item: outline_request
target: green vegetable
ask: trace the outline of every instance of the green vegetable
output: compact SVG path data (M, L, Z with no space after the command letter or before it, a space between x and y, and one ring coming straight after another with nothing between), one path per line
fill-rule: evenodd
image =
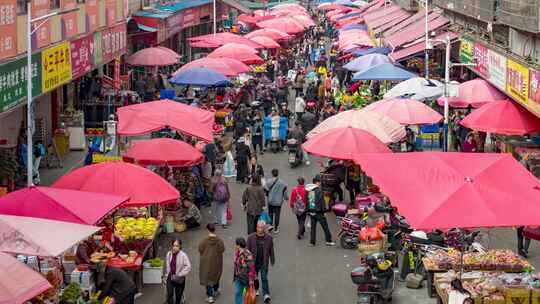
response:
M77 301L80 297L81 295L81 291L80 286L79 284L75 282L71 282L64 290L62 296L62 300L63 300L69 303L77 303Z
M163 266L163 262L162 260L158 258L154 258L154 259L147 260L146 262L152 267L161 267Z

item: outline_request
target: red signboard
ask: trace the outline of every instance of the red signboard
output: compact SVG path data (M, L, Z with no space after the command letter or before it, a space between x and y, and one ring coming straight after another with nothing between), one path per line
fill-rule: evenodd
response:
M0 36L0 60L7 58L12 57L17 55L17 10L16 12L17 4L17 0L0 0L0 33L2 33Z
M475 61L476 65L474 69L478 73L483 76L488 77L488 48L482 44L477 42L474 45L473 53L474 51L473 57Z
M93 35L88 35L88 36L72 41L70 45L71 53L72 79L78 78L91 71L93 67L94 50L93 39Z
M211 19L212 17L213 9L213 5L207 4L209 5L200 6L199 9L199 18L205 17L206 16L210 16Z
M193 8L184 10L183 13L183 23L182 27L185 28L193 26L198 25L200 21L199 7L195 7Z
M533 103L537 105L538 106L540 106L540 72L535 70L529 69L529 103Z
M49 45L51 40L51 29L50 20L48 20L38 28L34 34L32 38L33 44L32 48L41 48ZM43 16L48 14L50 9L50 0L31 0L32 6L31 8L32 12L32 18ZM38 24L34 24L35 27Z
M168 18L167 19L167 25L168 35L169 37L181 31L182 29L183 18L183 14L182 13L178 13Z
M78 33L78 28L77 23L78 11L73 11L75 12L67 13L62 15L62 36L64 40L76 36ZM62 10L68 10L72 9L76 7L76 0L61 0L61 4Z
M88 33L93 32L99 27L99 4L98 0L86 0L85 8L86 12L86 29Z
M117 56L126 53L126 25L127 24L123 23L102 31L102 59L104 63L110 62Z
M106 22L107 26L111 26L115 24L116 22L116 0L106 0Z

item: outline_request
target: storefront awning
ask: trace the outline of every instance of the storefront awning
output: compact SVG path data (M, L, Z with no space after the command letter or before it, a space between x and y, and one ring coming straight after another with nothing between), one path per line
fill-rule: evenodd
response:
M388 55L392 61L396 62L407 59L417 54L424 52L425 48L425 39L423 38L417 42L412 45L395 52ZM458 34L451 32L444 32L437 36L434 40L442 40L449 36L453 40L458 38ZM434 41L434 45L438 45L442 42L438 41Z
M166 11L173 13L195 7L201 6L212 3L214 1L210 0L185 0L173 4L163 5L158 5L157 7L159 10Z
M425 13L426 12L422 11L417 12L417 13L401 22L397 23L393 26L388 27L383 30L379 31L384 33L385 36L388 37L392 35L397 32L401 31L405 29L416 22L421 19L425 17ZM430 17L431 16L428 16L428 21Z
M424 20L420 20L406 29L389 37L385 39L385 43L389 46L394 49L407 43L413 42L417 39L421 38L425 33L425 25ZM449 20L444 17L439 15L438 17L428 22L428 30L432 31L442 27L448 24Z
M250 9L239 2L234 0L221 0L224 4L228 5L236 9L242 13L250 14L252 13L251 9Z
M414 20L418 19L421 12L411 16L409 13L400 17L393 18L390 22L381 25L377 27L372 31L376 34L378 34L384 32L385 32L390 29L394 28L398 29L406 26L407 25L409 20Z
M393 13L396 11L400 10L400 7L396 5L388 5L387 7L383 7L378 9L367 12L363 15L366 24L370 27L370 24L383 17Z
M374 29L385 24L393 21L398 18L403 18L400 20L403 20L411 15L406 10L399 9L387 15L382 17L375 20L366 20L366 23L370 29Z

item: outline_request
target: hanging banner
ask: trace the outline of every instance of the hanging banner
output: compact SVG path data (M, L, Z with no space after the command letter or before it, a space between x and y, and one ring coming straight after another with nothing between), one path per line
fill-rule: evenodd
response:
M183 26L181 27L185 28L193 26L198 25L200 21L199 16L199 7L195 7L193 8L187 9L183 11Z
M114 82L113 86L116 91L119 91L121 87L121 82L120 71L121 67L120 65L121 61L121 57L120 56L116 56L114 64Z
M166 19L167 29L168 35L166 36L170 37L178 33L182 30L183 17L183 13L178 13Z
M71 70L71 66L70 43L66 41L55 46L47 49L42 52L42 92L48 92L71 80L72 71Z
M27 59L26 57L4 64L0 70L0 112L4 112L24 102L27 95ZM41 69L39 68L41 65L41 53L32 54L32 96L34 97L40 95L42 86L41 79Z
M527 107L531 110L538 116L540 116L540 72L535 70L530 69L529 72L529 102Z
M529 70L522 65L508 58L507 63L507 70L506 93L524 105L527 105L528 100L529 78Z
M95 32L96 29L100 27L99 24L100 20L99 15L99 4L98 0L86 0L85 6L86 14L86 32L91 33L91 32Z
M32 36L32 49L41 48L49 45L51 41L50 34L51 36L51 29L50 20L45 20L35 32ZM32 14L32 18L40 17L48 14L50 9L50 0L31 0L32 6L31 5ZM38 24L33 24L34 28Z
M507 68L507 58L490 49L488 51L488 72L489 76L488 80L495 86L501 90L505 91L506 84Z
M78 27L77 25L78 11L72 11L74 12L67 13L62 15L61 23L62 33L63 40L65 40L78 35ZM62 10L68 10L76 8L77 5L76 0L61 0L61 6Z
M102 57L103 63L107 63L113 60L116 56L124 54L126 51L126 38L127 34L126 29L126 25L127 24L123 23L103 31L102 34Z
M75 79L79 77L84 75L92 70L93 66L94 54L93 35L89 35L87 36L70 42L71 56L72 79Z
M16 0L0 0L0 33L3 33L0 36L0 60L7 58L17 56L17 2Z
M475 71L482 76L487 77L488 77L488 48L482 44L478 42L477 41L474 45L473 54L474 62L477 64L474 68Z
M103 60L103 56L102 55L103 51L102 47L103 43L102 36L102 32L95 32L93 35L93 56L94 66L98 66L102 64Z
M116 16L117 12L116 8L117 8L116 4L116 0L106 0L105 4L106 6L106 22L107 26L113 26L115 23L116 25Z

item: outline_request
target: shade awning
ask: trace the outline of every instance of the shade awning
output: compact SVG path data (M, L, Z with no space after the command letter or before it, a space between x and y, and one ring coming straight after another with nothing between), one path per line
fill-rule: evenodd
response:
M423 52L425 49L425 39L421 39L420 41L412 45L402 49L396 52L394 52L388 55L390 59L394 62L407 59L416 54ZM445 39L448 35L452 41L458 38L458 34L451 32L444 32L436 37L433 42L433 45L439 45L443 43L439 40Z
M366 23L370 29L373 29L385 24L391 22L397 18L401 18L410 16L410 12L409 14L406 10L399 9L382 17L374 20L370 20L366 19Z
M406 23L406 21L414 16L407 12L407 14L404 14L394 18L390 21L378 26L374 28L376 29L372 29L374 34L377 35L380 33L384 32L389 29L394 28L400 28L402 23Z
M410 42L412 42L422 37L425 33L425 24L423 20L422 21L418 21L414 24L410 26L407 30L397 33L385 39L386 44L393 48L396 48ZM449 23L448 19L440 15L428 22L428 30L431 31L435 30Z
M364 19L366 24L370 27L370 23L372 23L382 18L399 10L400 10L400 7L396 5L388 5L387 7L377 8L379 9L374 9L363 14Z
M418 12L410 17L406 19L401 22L395 24L395 26L386 27L386 25L384 26L384 30L380 30L379 32L384 32L385 36L388 37L398 32L405 30L410 26L421 20L424 20L425 13L423 10ZM428 21L435 17L435 15L431 16L428 16Z

